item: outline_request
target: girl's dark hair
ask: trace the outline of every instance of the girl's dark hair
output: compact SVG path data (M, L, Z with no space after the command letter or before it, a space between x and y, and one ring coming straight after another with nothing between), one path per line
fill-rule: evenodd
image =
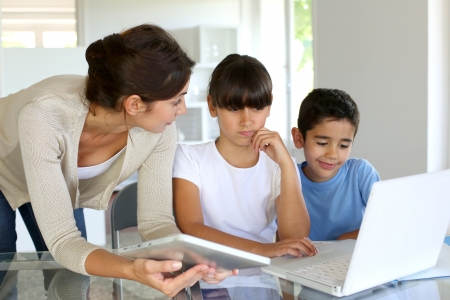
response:
M165 100L173 98L184 86L188 81L195 63L190 59L171 35L161 28L155 25L144 24L124 31L119 34L112 34L91 44L87 49L85 54L89 67L86 83L86 97L89 102L118 111L122 110L121 101L131 95L139 95L144 102L149 104L157 100Z
M263 64L256 59L247 55L231 54L222 60L213 71L208 88L208 93L212 99L212 103L214 107L238 110L248 107L261 109L272 104L272 82L269 74Z
M312 129L326 119L337 120L346 120L352 124L355 128L355 136L358 129L360 118L358 107L349 94L341 90L334 89L317 88L310 92L301 103L297 122L298 128L305 139L306 137L307 131Z

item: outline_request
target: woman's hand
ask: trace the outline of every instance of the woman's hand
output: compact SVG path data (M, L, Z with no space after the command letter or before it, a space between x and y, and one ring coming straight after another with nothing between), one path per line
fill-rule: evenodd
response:
M169 297L173 297L181 290L188 286L192 286L200 279L204 277L209 273L215 273L215 269L203 264L197 265L187 270L183 273L177 276L170 273L180 270L182 266L181 261L157 261L146 259L136 259L133 263L133 268L135 275L138 279L137 281L159 290Z
M274 161L279 165L282 166L283 163L293 163L289 153L284 144L278 132L271 131L264 127L263 127L254 133L252 140L252 144L255 151L263 151Z
M201 279L204 281L209 284L217 284L224 280L226 278L230 276L233 276L238 275L238 269L235 269L231 271L227 271L211 272L207 274Z
M297 257L301 257L305 255L309 256L313 256L318 253L318 251L314 244L306 237L299 239L288 239L277 242L276 243L264 244L263 249L265 256L270 257L274 257L283 256L287 254Z

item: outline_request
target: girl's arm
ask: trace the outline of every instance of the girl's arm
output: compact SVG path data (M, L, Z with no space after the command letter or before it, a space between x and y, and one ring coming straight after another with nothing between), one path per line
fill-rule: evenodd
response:
M362 160L354 160L353 163L358 163L357 171L358 176L356 177L358 181L358 185L361 197L361 199L354 199L359 203L363 203L364 207L366 207L368 202L372 186L375 182L380 181L380 177L378 173L374 167L366 160L360 159ZM357 239L359 233L359 229L353 231L344 233L340 235L337 239L339 240L352 239Z
M296 256L301 256L300 251L312 256L315 252L315 248L309 240L303 238L299 239L290 239L274 243L265 244L242 238L220 231L205 225L204 223L199 190L195 184L187 180L179 178L173 178L174 211L177 224L182 232L191 235L221 244L242 250L268 257L274 257L289 254Z
M290 156L283 165L280 165L281 173L280 195L276 198L276 206L278 225L278 233L281 240L293 238L297 238L308 237L310 230L310 220L300 187L299 179L296 171L296 167Z
M278 225L278 233L281 240L308 237L310 229L310 220L300 187L300 180L296 168L297 168L278 133L267 129L263 127L254 134L253 141L253 148L257 151L263 151L274 161L279 165L281 171L280 194L276 200L276 206Z

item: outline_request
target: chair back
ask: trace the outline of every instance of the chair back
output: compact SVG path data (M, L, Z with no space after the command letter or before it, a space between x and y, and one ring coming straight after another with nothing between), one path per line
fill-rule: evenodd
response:
M112 249L118 249L120 244L119 241L119 231L128 228L137 226L137 181L128 185L118 192L113 201L111 208L111 233Z

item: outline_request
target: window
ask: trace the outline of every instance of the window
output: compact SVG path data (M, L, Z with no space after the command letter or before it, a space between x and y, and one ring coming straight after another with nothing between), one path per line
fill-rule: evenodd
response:
M29 0L0 0L2 17L2 46L5 48L17 47L28 48L40 47L53 48L76 47L77 43L75 0L47 0L43 1Z
M293 75L292 82L291 114L292 126L296 126L300 104L306 95L313 89L314 81L314 75L313 52L312 43L313 39L312 30L312 12L311 8L312 4L312 0L294 0L294 29L295 37L293 49L293 62L295 65L295 71Z
M3 31L2 34L2 46L5 48L33 48L36 46L35 37L35 33L31 31Z
M76 47L77 45L77 36L75 31L46 31L42 33L43 47L46 48L61 48Z

